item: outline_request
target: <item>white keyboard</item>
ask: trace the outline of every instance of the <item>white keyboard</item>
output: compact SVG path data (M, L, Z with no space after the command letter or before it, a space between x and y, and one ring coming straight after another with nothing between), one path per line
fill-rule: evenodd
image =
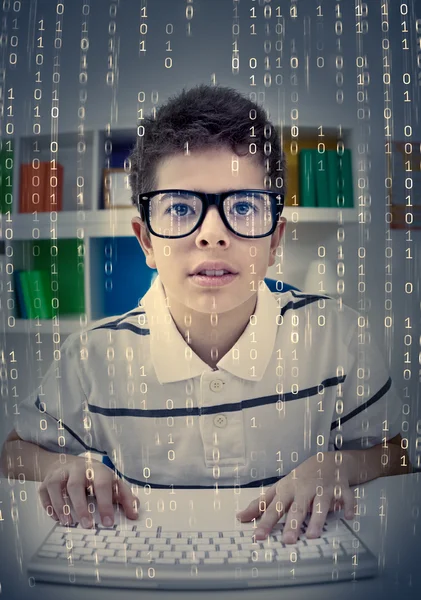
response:
M79 522L69 526L56 525L34 556L27 572L37 580L85 585L100 585L112 587L160 587L169 589L234 588L292 585L360 578L377 575L377 559L342 518L328 516L320 538L307 539L305 535L306 519L296 544L284 544L281 540L284 523L278 523L266 540L255 541L252 530L214 531L183 531L161 528L145 529L131 521L108 528L98 525L91 529L83 529Z

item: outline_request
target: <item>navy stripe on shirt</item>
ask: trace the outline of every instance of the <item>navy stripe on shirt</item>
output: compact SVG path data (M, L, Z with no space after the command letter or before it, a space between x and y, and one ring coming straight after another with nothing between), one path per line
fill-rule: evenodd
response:
M342 417L335 421L331 425L331 431L340 425L342 425L349 420L370 406L384 396L391 386L392 381L390 376L389 378L382 388L370 399L349 413L344 417Z
M88 403L88 408L91 413L96 413L110 417L123 416L138 417L155 418L195 416L215 414L222 412L233 412L264 405L270 404L274 404L279 401L291 401L306 397L310 397L318 394L323 388L333 386L344 382L346 375L343 376L330 378L323 381L320 385L302 390L297 393L290 392L285 394L276 394L260 398L255 398L233 403L228 403L214 406L185 408L163 409L140 409L118 408L105 408Z
M105 455L102 462L118 474L120 478L124 479L130 483L141 486L150 486L151 488L162 489L210 489L241 488L252 488L270 485L282 479L285 476L277 477L278 476L252 481L242 485L235 482L231 485L220 485L216 482L212 485L186 485L164 484L155 484L148 481L141 481L127 476L123 474L117 469L108 456Z
M106 329L121 330L126 329L131 331L140 335L150 335L150 330L146 328L143 328L131 323L124 323L125 319L131 318L133 316L137 316L146 312L140 311L131 313L115 320L92 328L89 330L92 331L102 329ZM299 298L299 301L295 302L291 300L281 310L280 315L284 316L285 312L290 309L297 309L322 299L332 299L328 296L310 294L308 295L299 295L290 289L290 293L296 298Z
M62 422L62 425L65 430L83 446L85 450L94 452L102 454L106 454L107 452L96 449L85 444L85 442L72 430ZM46 411L41 411L41 402L38 395L35 404L35 405L42 414L46 414L53 419L58 423L58 419Z

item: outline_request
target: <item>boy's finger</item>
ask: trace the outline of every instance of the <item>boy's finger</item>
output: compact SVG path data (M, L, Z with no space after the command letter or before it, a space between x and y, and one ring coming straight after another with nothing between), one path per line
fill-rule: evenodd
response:
M49 495L47 490L43 487L40 487L38 492L39 494L40 500L43 507L46 511L48 515L49 516L57 521L59 521L57 514L54 509Z
M308 497L300 495L302 496L295 496L288 512L283 532L282 542L287 543L295 543L297 540L300 534L302 524L308 513L309 504L311 499Z
M108 474L98 473L95 474L94 491L102 525L106 527L111 527L114 522L114 513L112 487L113 482L110 481Z
M349 519L353 519L355 515L354 502L354 498L352 490L348 487L344 487L342 491L342 495L344 502L344 509L345 513L344 514L345 518Z
M250 502L250 504L244 509L238 512L237 512L236 516L242 521L249 521L253 518L257 518L259 516L265 511L267 506L271 503L274 498L276 494L276 483L267 490L259 497Z
M119 503L123 506L124 512L128 518L133 519L137 519L138 515L140 502L138 498L134 496L130 488L126 485L123 480L118 481L119 499Z
M72 519L70 513L70 505L67 510L64 506L68 506L67 503L63 497L63 481L53 481L48 483L47 490L53 508L59 519L63 525L72 523Z
M285 497L280 498L277 494L268 506L265 512L260 520L257 525L257 528L255 532L255 539L260 540L265 539L270 532L279 520L283 514L283 511L278 510L279 506L285 506Z
M73 507L74 513L84 528L90 528L92 525L92 517L89 512L86 495L85 481L74 479L70 476L67 486L67 490Z
M306 531L306 537L311 538L315 538L320 537L323 530L323 527L326 521L326 517L329 511L329 505L330 501L326 499L325 500L322 495L313 505L313 509Z

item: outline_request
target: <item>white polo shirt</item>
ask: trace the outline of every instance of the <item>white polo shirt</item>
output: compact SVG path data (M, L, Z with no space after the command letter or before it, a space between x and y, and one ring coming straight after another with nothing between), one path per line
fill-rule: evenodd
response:
M139 306L123 315L99 320L85 334L73 333L63 342L60 359L51 365L38 388L19 405L19 413L15 418L15 429L22 438L51 451L78 454L88 451L98 452L129 483L159 487L246 487L272 484L315 453L341 449L360 449L378 444L400 433L401 402L394 388L383 358L368 329L358 326L358 312L346 306L340 311L335 300L325 296L293 291L272 293L265 284L259 291L255 313L238 341L213 370L193 352L177 329L165 302L165 293L158 275Z

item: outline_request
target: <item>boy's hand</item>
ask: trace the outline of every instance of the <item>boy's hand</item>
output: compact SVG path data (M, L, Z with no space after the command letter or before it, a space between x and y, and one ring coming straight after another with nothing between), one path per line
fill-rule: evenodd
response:
M88 468L84 456L65 465L58 461L54 462L49 469L39 489L39 493L42 505L50 516L64 525L73 523L66 498L70 497L75 513L84 528L92 527L92 516L88 511L88 505L86 493L87 488L91 488L95 494L102 524L108 527L113 525L114 519L114 512L113 503L121 504L127 517L131 519L137 519L138 515L139 500L133 495L129 486L121 479L117 479L113 471L98 461L92 460Z
M335 452L325 452L323 462L318 462L316 456L312 456L268 489L263 496L252 501L246 509L236 514L240 521L248 521L259 516L264 513L259 522L255 534L255 539L264 539L281 517L288 512L283 531L282 542L287 543L295 543L300 533L300 528L308 512L312 510L312 514L306 532L306 537L311 538L319 537L329 511L344 508L345 512L345 518L350 519L354 518L354 501L352 491L349 487L349 479L347 475L346 467L342 464L338 467L335 463ZM336 475L339 468L339 479Z

